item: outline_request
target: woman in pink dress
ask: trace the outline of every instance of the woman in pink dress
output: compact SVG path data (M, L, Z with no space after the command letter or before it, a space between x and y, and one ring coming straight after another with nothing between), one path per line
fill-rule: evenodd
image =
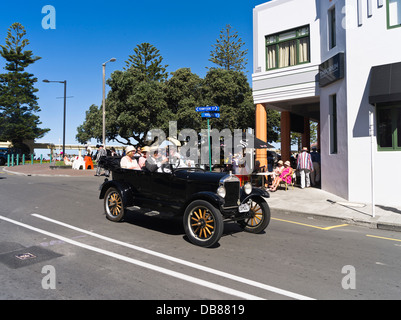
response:
M281 174L281 175L275 178L271 187L270 186L270 191L275 192L279 184L281 181L285 181L288 184L290 184L292 180L293 170L290 165L290 162L288 161L287 160L284 164L284 169Z

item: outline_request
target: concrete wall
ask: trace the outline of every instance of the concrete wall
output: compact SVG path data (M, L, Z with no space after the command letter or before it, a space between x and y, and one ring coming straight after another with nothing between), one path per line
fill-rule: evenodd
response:
M370 159L371 145L371 140L369 136L369 111L376 112L375 108L368 103L369 94L370 74L371 67L401 61L401 28L387 29L387 14L386 1L383 1L383 7L378 7L378 1L372 1L372 9L370 17L368 14L367 1L360 1L362 8L355 7L356 1L346 0L351 17L349 18L350 24L346 29L347 55L347 68L348 114L348 129L349 133L348 140L350 152L349 163L349 200L354 201L370 202L371 194L371 163ZM377 144L375 139L374 146L374 158L375 196L377 204L388 205L401 205L400 188L392 182L401 181L401 171L397 168L401 161L401 151L386 152L377 150ZM376 139L377 127L374 134Z
M320 48L318 44L320 36L319 20L317 18L317 11L310 9L315 7L316 0L274 0L256 7L253 14L254 28L254 69L253 80L254 100L255 104L275 102L291 99L304 98L318 95L318 88L316 85L316 76L320 62ZM310 25L311 51L311 62L306 64L275 70L266 71L266 55L265 36L300 27L305 25Z
M348 198L349 191L348 182L349 171L348 166L348 124L347 126L348 111L346 78L348 73L345 71L345 78L320 89L320 110L321 132L321 159L322 181L322 189L335 194L344 198ZM346 39L345 30L339 22L343 19L342 9L344 6L344 0L336 0L332 1L321 1L319 9L320 25L320 46L322 63L340 52L345 52L345 64L347 67L348 63L346 48ZM329 113L330 107L330 97L335 94L337 95L337 126L338 150L336 154L330 154L330 117ZM329 41L328 12L334 5L336 9L336 37L337 39L335 48L329 49Z

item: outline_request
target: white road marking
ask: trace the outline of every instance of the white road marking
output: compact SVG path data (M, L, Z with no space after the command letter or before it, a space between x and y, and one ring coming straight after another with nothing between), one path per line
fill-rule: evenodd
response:
M95 252L142 267L164 274L171 276L175 278L196 284L205 287L230 295L249 300L263 300L265 299L252 295L227 287L223 286L190 276L184 274L160 267L134 259L109 251L75 241L70 239L26 224L1 216L0 219L30 230L58 239L70 244Z
M180 264L196 269L223 277L232 280L265 290L271 292L285 296L295 299L302 300L315 300L309 297L271 286L265 284L241 277L237 276L221 271L208 267L197 264L161 253L137 246L114 239L89 231L52 219L38 214L32 214L32 216L51 222L94 237L110 242L133 249L151 255L174 262Z

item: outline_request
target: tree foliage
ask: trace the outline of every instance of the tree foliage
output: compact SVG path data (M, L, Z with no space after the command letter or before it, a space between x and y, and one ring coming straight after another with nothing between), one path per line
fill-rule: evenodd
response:
M138 71L144 81L163 81L168 78L168 74L166 71L167 65L162 65L163 58L160 54L158 49L152 45L148 43L143 43L138 45L134 49L134 54L129 56L128 60L126 62L125 60L126 66L124 69L126 71L130 69L134 69Z
M8 30L5 45L1 45L0 55L6 60L6 66L3 68L9 72L0 75L0 140L7 141L11 141L15 148L19 148L26 152L27 148L23 143L24 140L31 140L42 137L50 130L39 128L40 122L38 116L34 114L40 111L37 101L38 99L35 93L39 91L34 86L37 80L34 75L25 71L26 68L41 58L33 55L32 51L23 49L29 44L29 40L24 38L26 34L25 28L19 23L14 23Z
M107 82L111 89L108 94L106 101L106 138L109 140L114 140L127 145L139 143L141 145L145 145L146 133L153 128L168 129L168 120L174 116L167 106L165 95L165 79L167 78L166 67L161 65L163 59L155 47L147 43L139 44L134 50L136 54L130 56L123 71L115 71ZM101 130L98 129L102 122L101 118L102 114L101 109L95 106L91 106L90 110L86 114L86 120L78 129L77 140L82 143L86 143L89 137L95 138L101 142Z
M179 131L186 128L201 132L201 129L206 129L206 122L194 108L202 106L220 106L221 119L212 119L210 123L214 129L244 129L255 126L255 109L253 101L252 92L247 79L243 72L234 70L234 67L228 69L222 68L211 68L203 80L188 68L182 68L171 73L171 77L167 79L165 66L161 66L163 60L158 50L150 44L141 44L134 49L135 55L130 57L123 71L115 71L107 82L110 87L106 102L106 135L108 140L114 140L124 144L146 144L146 133L152 129L162 129L167 135L169 131L169 121L177 121ZM101 141L102 110L93 104L86 113L86 120L78 129L77 140L82 143L86 143L91 137ZM273 113L268 112L269 142L277 138L277 133L273 134L279 126L279 116L275 117Z
M255 109L253 104L252 91L248 83L247 79L243 73L231 70L219 69L210 69L204 80L203 93L206 105L216 106L220 107L221 119L213 119L213 126L217 129L221 130L225 128L233 129L244 129L254 126L255 116Z
M226 25L226 27L221 30L220 33L219 39L216 40L216 44L211 46L215 49L211 51L209 62L210 61L226 70L241 71L245 69L247 64L247 60L246 57L248 50L243 50L242 48L245 44L239 36L237 32L232 29L231 25Z
M172 120L176 120L179 131L180 129L191 128L198 132L202 129L202 119L200 113L194 111L196 107L203 105L202 89L203 81L199 76L191 72L190 68L182 68L172 73L172 77L166 82L166 98L167 106L174 116Z

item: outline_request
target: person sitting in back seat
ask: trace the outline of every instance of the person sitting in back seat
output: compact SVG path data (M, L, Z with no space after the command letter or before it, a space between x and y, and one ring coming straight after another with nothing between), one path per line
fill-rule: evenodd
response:
M120 162L120 167L123 168L137 170L141 170L140 166L139 166L138 162L135 158L136 149L132 146L128 146L126 149L126 156L123 157Z

